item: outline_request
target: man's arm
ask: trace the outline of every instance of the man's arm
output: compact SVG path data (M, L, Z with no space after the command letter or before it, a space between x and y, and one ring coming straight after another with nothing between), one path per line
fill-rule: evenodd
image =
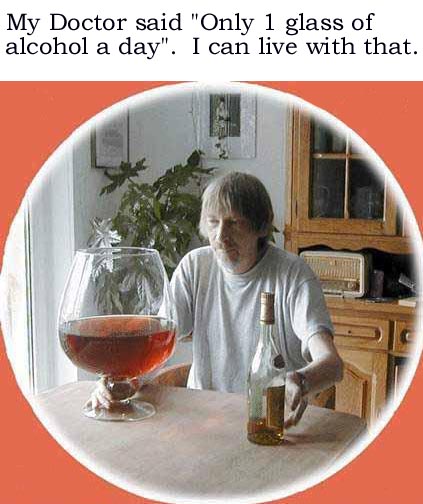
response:
M192 308L193 310L192 277L185 258L184 257L177 267L172 276L170 284L175 311L177 327L177 334L178 342L192 335L193 325L194 325Z
M287 400L287 417L285 423L286 428L299 422L303 414L307 405L307 397L330 387L336 382L341 381L343 376L343 362L338 353L334 344L332 335L327 331L318 332L311 336L308 342L308 348L312 360L311 363L299 370L291 372L287 374L286 390Z

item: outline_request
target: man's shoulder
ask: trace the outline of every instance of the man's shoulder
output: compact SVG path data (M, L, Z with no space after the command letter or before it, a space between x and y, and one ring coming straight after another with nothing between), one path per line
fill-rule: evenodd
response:
M213 261L213 250L208 246L204 247L200 247L192 250L183 257L177 267L171 281L182 280L190 282L194 281L196 282L209 276L212 269Z
M190 251L184 256L182 260L195 260L203 258L207 259L213 256L213 251L211 247L212 246L203 246L194 249Z
M272 271L277 271L280 277L287 281L296 283L313 277L311 270L304 260L296 254L282 249L272 245L269 251L269 261Z
M203 246L190 251L182 258L181 263L184 266L190 268L194 268L202 264L211 262L213 258L213 249L209 246Z
M273 245L270 245L269 250L269 260L275 264L282 266L284 269L293 267L296 268L301 268L305 264L304 260L297 255Z

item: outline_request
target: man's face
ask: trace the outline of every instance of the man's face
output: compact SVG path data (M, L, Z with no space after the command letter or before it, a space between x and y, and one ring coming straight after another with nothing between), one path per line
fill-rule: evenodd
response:
M235 212L229 212L222 211L218 212L209 212L206 218L208 239L214 251L219 262L229 271L236 274L244 273L253 267L257 261L258 253L258 238L263 236L267 233L258 233L252 230L248 221Z

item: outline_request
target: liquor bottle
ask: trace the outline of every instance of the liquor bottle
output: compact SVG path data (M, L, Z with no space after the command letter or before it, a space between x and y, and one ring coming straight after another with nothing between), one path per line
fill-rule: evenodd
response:
M248 378L248 440L256 444L269 445L277 445L283 443L284 431L284 412L286 372L283 359L277 349L274 339L274 293L262 292L261 297L260 324L260 335L256 350L252 361Z

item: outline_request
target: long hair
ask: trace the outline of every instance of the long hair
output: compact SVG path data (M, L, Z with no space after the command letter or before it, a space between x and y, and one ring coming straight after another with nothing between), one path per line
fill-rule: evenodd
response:
M260 233L266 232L266 236L259 238L259 249L266 245L272 233L274 214L270 197L263 183L256 176L238 172L233 172L215 179L206 187L202 197L202 206L200 220L200 232L203 237L207 238L207 217L210 213L235 212L248 221L253 231Z

